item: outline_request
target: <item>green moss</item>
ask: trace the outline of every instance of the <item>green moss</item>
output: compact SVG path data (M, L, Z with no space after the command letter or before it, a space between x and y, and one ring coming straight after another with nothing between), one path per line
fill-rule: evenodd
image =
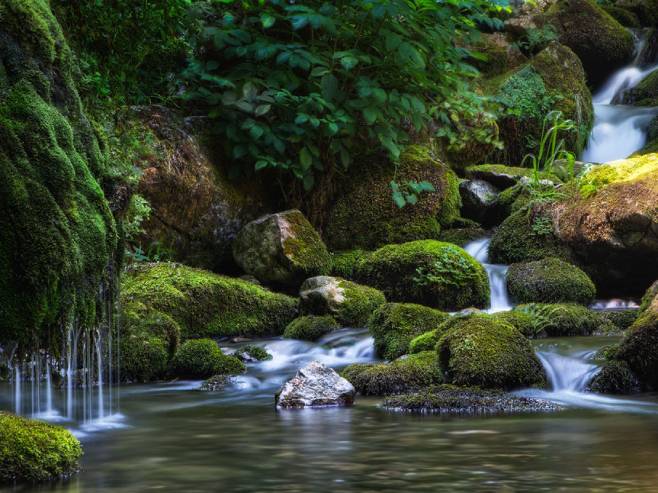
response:
M286 328L283 335L285 338L315 341L332 331L340 328L340 324L331 316L326 315L322 316L307 315L296 318Z
M561 244L552 231L552 225L549 219L539 211L535 211L531 209L523 209L514 213L505 220L494 233L490 244L489 253L491 261L495 263L506 264L538 260L549 257L554 257L567 260L571 258L571 254L567 247Z
M536 336L546 335L550 337L573 336L583 336L590 335L596 332L608 332L611 328L611 322L604 318L599 313L581 305L571 304L549 304L532 303L517 306L514 310L532 316L533 332Z
M364 327L372 314L377 308L385 303L386 299L383 293L377 289L361 285L345 280L341 280L338 285L343 291L344 300L338 307L334 315L337 321L344 326L353 327Z
M354 248L373 249L389 243L398 243L420 239L437 239L442 224L447 225L458 217L461 204L456 175L444 164L439 161L428 147L412 145L404 151L396 168L393 164L363 166L359 175L353 176L343 196L338 199L330 213L325 236L329 246L337 251ZM399 183L429 181L436 191L421 193L417 204L398 208L392 200L390 182L395 179Z
M629 309L627 310L609 310L598 312L601 318L608 321L614 327L616 332L623 332L629 328L634 323L638 316L639 310Z
M658 0L617 0L615 3L616 7L625 9L633 13L639 20L641 25L645 27L658 27Z
M654 154L637 156L593 167L580 179L579 184L581 194L586 197L592 196L602 189L607 187L613 184L632 183L651 178L653 175L658 174L658 155Z
M435 347L442 332L438 329L431 330L413 338L410 342L408 352L411 354L415 354L426 351L432 351Z
M138 265L122 278L122 304L124 312L141 311L148 314L157 313L165 314L179 326L182 339L204 337L236 336L260 336L281 334L286 325L297 315L297 299L272 292L251 283L172 263ZM133 322L126 329L129 334L137 324Z
M463 386L477 386L485 388L495 388L508 389L546 384L542 367L536 356L527 338L511 325L486 315L474 315L457 319L452 327L438 340L437 347L440 367L448 383Z
M83 453L80 443L68 430L42 422L30 420L4 413L0 413L0 485L10 485L16 483L33 483L46 481L69 476L78 471L78 462Z
M74 319L83 327L94 327L103 316L97 309L99 288L104 285L107 292L111 292L111 275L108 269L114 258L118 239L115 222L100 185L106 176L107 156L101 149L97 136L84 113L74 84L75 68L73 57L47 1L41 0L29 1L5 0L0 7L0 44L4 78L0 100L0 227L3 232L0 244L0 342L17 341L26 345L59 337L59 321Z
M408 352L410 343L416 336L437 328L448 319L449 315L440 311L424 306L407 303L387 303L376 310L368 322L368 329L374 338L375 350L380 357L390 360L400 357Z
M352 364L345 368L341 373L355 388L361 395L375 395L379 396L411 391L441 383L442 379L438 368L436 354L432 351L428 351L398 359L390 363L360 364Z
M286 220L290 227L292 234L287 234L283 242L283 250L285 255L293 262L295 269L303 272L303 277L307 278L316 275L324 275L329 273L332 263L332 258L320 236L303 214L298 212L295 214L286 214Z
M439 237L440 241L454 244L463 247L467 244L486 235L486 231L478 225L461 228L453 228L442 231Z
M639 382L637 378L626 363L622 361L610 361L605 363L599 372L594 377L589 385L590 391L599 393L614 394L629 394L640 390Z
M643 296L640 305L639 312L642 313L649 309L652 304L658 297L658 280L649 287Z
M131 334L125 334L121 340L121 356L120 360L122 380L129 382L148 382L156 380L164 376L167 370L170 357L166 342L162 338L142 332Z
M624 27L633 28L637 28L641 27L641 23L637 15L631 11L624 8L613 5L603 5L602 8L611 16Z
M487 275L481 265L461 248L455 245L432 240L422 240L398 245L390 245L380 248L358 264L357 279L364 283L381 289L389 301L405 301L418 303L442 309L460 309L472 306L485 306L489 300L489 288Z
M357 264L370 253L364 250L356 249L345 251L332 253L332 265L331 274L335 276L350 280L354 278L354 275Z
M577 267L561 260L550 257L541 260L510 265L507 278L507 284L510 295L519 303L539 302L544 303L577 303L587 305L594 300L596 293L596 288L587 274Z
M253 345L249 344L240 348L236 351L235 356L242 361L264 361L271 360L273 357L266 349L260 346Z
M171 363L172 373L178 377L189 378L209 378L215 375L233 375L243 373L246 371L244 364L236 357L223 354L216 342L210 339L197 339L184 342L177 351Z
M523 311L517 310L500 312L490 315L495 319L509 324L516 328L520 333L529 338L537 337L538 329L532 315ZM541 333L541 329L539 329L539 333Z

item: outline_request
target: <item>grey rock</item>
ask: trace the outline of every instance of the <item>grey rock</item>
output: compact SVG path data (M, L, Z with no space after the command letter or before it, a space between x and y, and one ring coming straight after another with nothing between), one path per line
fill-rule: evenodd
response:
M317 361L313 361L299 370L295 377L285 383L275 398L277 408L294 408L336 406L348 406L353 404L356 391L352 384L340 376L332 369Z
M462 200L462 216L480 222L487 222L497 204L498 196L500 192L498 188L486 181L478 179L472 180L465 180L460 183L460 192Z

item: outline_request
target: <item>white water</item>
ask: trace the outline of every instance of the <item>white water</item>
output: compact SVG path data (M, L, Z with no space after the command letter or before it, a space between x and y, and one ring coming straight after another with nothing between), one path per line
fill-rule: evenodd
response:
M486 272L489 280L490 288L490 305L487 310L489 313L493 313L512 309L513 305L510 300L507 288L507 276L508 266L504 265L489 263L489 251L490 239L485 237L471 242L464 247L465 251L477 260L482 265Z
M646 108L616 104L622 97L624 92L634 87L650 74L658 69L658 64L647 67L639 67L639 61L646 41L637 37L636 46L637 55L632 64L617 71L593 97L594 109L594 123L587 147L583 153L582 160L586 162L603 163L625 158L642 148L646 142L646 130L648 125L654 117L658 115L658 108Z

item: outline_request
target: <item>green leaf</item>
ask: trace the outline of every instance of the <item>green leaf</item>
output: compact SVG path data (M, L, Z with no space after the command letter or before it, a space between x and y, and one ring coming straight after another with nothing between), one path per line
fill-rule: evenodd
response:
M398 208L402 208L406 205L406 201L402 193L398 191L392 193L392 198L394 202Z
M270 111L272 105L268 104L263 104L265 105L260 105L256 107L255 111L255 115L258 116L262 116L266 114Z
M333 74L328 74L323 76L321 80L321 84L322 94L325 99L329 101L334 101L338 94L338 89L339 85L338 80Z
M375 108L370 107L366 107L362 112L364 118L367 124L372 125L377 119L379 115L379 111Z
M275 17L269 14L265 13L262 13L260 17L262 27L265 29L268 29L274 25L276 21Z
M299 156L299 160L301 165L304 170L308 170L312 166L313 160L311 153L307 147L303 147L300 152Z

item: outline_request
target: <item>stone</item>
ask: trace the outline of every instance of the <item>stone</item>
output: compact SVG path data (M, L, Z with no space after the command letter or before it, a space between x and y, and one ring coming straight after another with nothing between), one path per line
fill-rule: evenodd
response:
M465 180L460 183L460 192L462 200L462 216L483 223L489 223L493 212L497 203L497 199L500 192L495 186L486 181L477 179L473 180Z
M305 278L328 273L331 268L331 256L319 235L303 214L298 210L288 210L263 216L245 225L238 234L233 244L233 253L235 261L247 274L252 275L263 283L280 285L297 288Z
M348 406L353 404L356 392L354 386L332 369L317 361L313 361L298 371L295 377L285 383L275 398L277 408L293 408L339 406Z

